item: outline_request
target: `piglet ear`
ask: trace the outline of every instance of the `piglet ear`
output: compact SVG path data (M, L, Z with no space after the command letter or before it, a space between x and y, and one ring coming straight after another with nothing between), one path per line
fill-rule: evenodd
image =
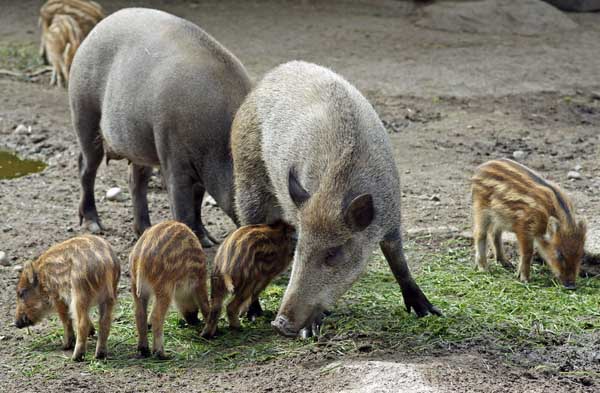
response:
M370 194L362 194L352 200L349 204L344 213L344 219L347 226L354 232L360 232L367 228L372 222L375 216L375 213L372 195Z
M23 270L23 274L25 275L30 285L35 286L38 284L38 278L37 274L34 270L32 265L31 262L27 262L29 263L26 263Z
M293 168L289 170L288 181L288 187L290 196L295 205L299 207L302 205L310 198L310 194L304 189L298 180L294 172Z
M558 231L560 227L560 223L558 219L554 216L550 216L548 220L547 228L545 233L544 238L546 241L550 241Z
M579 221L578 224L577 223L580 233L584 233L584 235L587 231L587 223L585 219L583 219Z

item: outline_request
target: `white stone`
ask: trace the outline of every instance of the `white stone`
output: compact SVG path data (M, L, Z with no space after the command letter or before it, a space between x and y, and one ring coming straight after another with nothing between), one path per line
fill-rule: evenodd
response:
M28 127L23 124L19 124L15 129L14 132L18 134L23 134L32 132L31 131L31 127L32 126Z
M110 201L120 201L124 199L124 195L122 193L122 189L118 187L114 187L109 189L106 193L106 199Z
M527 153L521 150L517 150L513 152L513 158L516 160L522 160L526 157Z
M582 177L580 173L576 171L569 171L567 175L568 179L581 179Z
M7 258L6 253L4 251L0 251L0 265L5 266L9 266L9 262Z
M581 171L582 167L580 164L578 164L574 167L574 171Z
M11 269L16 272L17 272L21 271L23 267L21 266L23 265L16 265Z
M217 203L213 197L207 194L204 199L204 205L207 206L217 206Z

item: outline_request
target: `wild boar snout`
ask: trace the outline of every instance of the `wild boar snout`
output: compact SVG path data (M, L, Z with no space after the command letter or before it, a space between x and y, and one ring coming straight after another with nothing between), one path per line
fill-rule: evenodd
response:
M15 322L15 327L20 329L23 328L28 327L33 325L33 323L25 313L24 313L20 315L17 315Z

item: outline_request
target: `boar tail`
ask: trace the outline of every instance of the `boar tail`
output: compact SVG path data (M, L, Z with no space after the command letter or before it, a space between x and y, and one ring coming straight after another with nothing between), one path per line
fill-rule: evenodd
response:
M140 298L142 293L141 282L142 282L141 277L141 265L139 265L136 274L136 295L139 299Z

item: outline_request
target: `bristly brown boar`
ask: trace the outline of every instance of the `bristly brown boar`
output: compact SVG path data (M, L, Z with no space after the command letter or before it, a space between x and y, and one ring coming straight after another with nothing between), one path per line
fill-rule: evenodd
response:
M68 15L56 15L51 24L45 33L43 39L45 48L45 52L52 67L52 75L50 83L52 85L57 84L61 87L68 82L69 74L71 65L76 52L85 36L75 19Z
M215 335L223 301L228 292L234 296L227 306L227 315L230 327L235 329L240 328L239 315L247 309L251 302L258 301L258 296L274 278L285 270L290 264L293 258L295 243L293 237L295 233L294 227L282 221L278 221L271 225L249 225L240 228L227 237L218 250L213 265L213 271L211 277L211 310L205 327L202 333L202 337L209 338Z
M155 300L151 316L151 322L153 333L153 353L160 358L164 358L163 327L166 314L173 298L181 314L190 325L197 325L199 308L206 320L209 310L208 295L206 285L206 258L199 240L189 227L176 221L167 221L156 225L145 231L136 244L130 254L131 289L134 300L136 321L138 333L138 354L145 357L150 354L147 335L148 324L147 309L150 297L154 296Z
M51 247L36 260L25 264L17 286L17 305L15 323L17 328L27 327L37 323L53 309L57 312L64 326L63 348L70 349L75 345L73 359L79 361L83 360L86 350L87 337L94 334L94 328L89 316L89 309L95 305L99 305L99 333L95 357L101 359L107 356L107 340L111 326L112 312L117 296L117 286L120 275L120 265L109 243L100 237L89 235L76 237ZM74 322L77 330L76 343L73 326Z
M486 256L488 231L492 237L496 260L506 266L510 266L503 254L501 237L503 231L515 232L519 244L520 258L518 273L520 280L526 282L530 280L530 267L535 245L555 275L566 288L574 289L584 251L584 245L586 234L586 225L584 221L577 218L570 198L555 184L544 179L538 174L523 165L508 159L501 159L487 162L478 167L472 179L473 215L473 232L476 254L476 261L481 270L487 270L488 266Z
M79 0L48 0L40 9L39 25L41 29L41 37L40 56L46 57L45 39L49 28L52 23L56 15L64 15L69 16L74 19L83 34L82 39L89 33L96 24L104 18L104 12L101 6L97 3L93 1Z

